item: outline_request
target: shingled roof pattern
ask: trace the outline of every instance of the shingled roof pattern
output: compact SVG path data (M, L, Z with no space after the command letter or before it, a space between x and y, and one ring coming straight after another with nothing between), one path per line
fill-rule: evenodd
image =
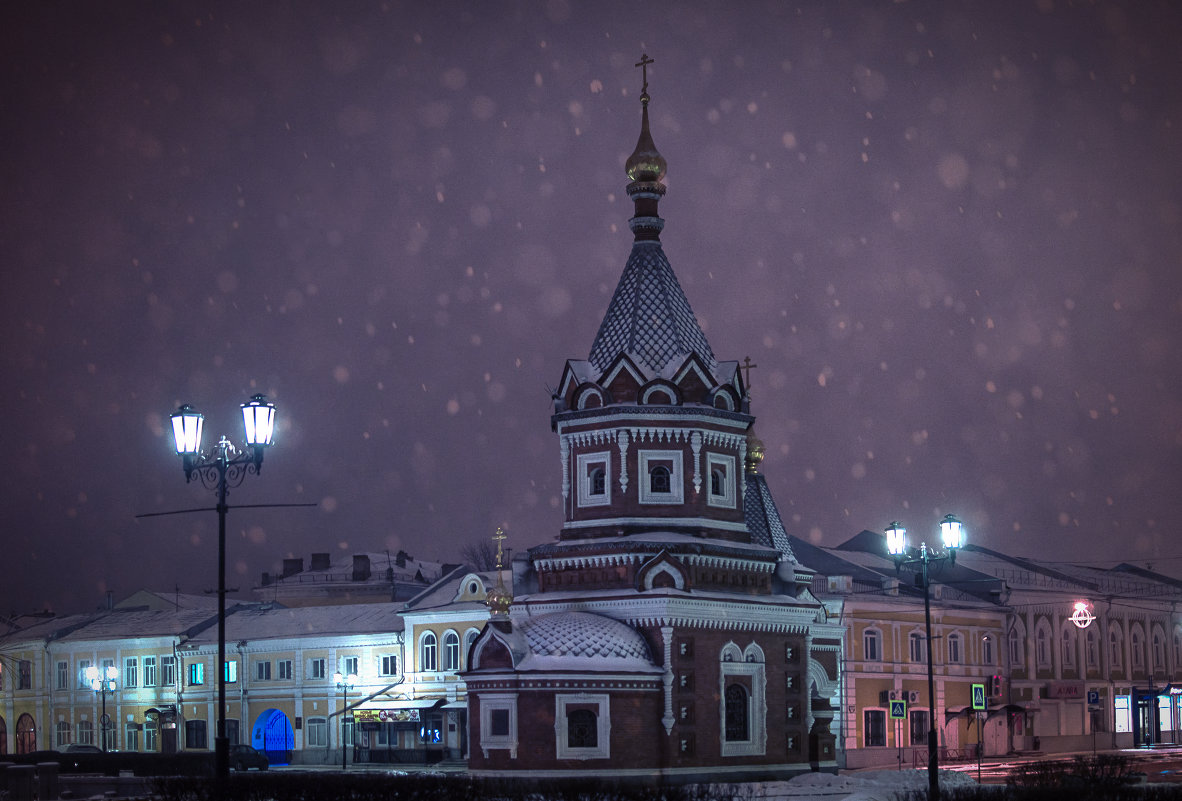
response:
M717 366L717 361L659 242L636 242L592 346L589 360L599 372L606 371L618 355L625 353L657 376L675 359L679 364L691 353L697 353L713 372Z
M764 477L757 473L746 473L747 489L744 505L745 524L750 532L753 543L774 548L780 552L785 559L793 562L797 561L781 518Z
M522 626L524 635L533 654L540 656L580 657L651 664L649 649L643 637L634 629L619 621L599 615L585 612L561 612L527 620Z

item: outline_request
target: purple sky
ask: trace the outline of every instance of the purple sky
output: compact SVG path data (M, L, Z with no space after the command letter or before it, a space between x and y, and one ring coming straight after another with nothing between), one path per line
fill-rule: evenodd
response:
M897 518L922 535L949 511L964 518L971 540L1019 555L1107 564L1126 559L1176 573L1182 563L1182 109L1182 6L1172 2L1035 2L659 3L550 1L533 3L30 3L6 8L0 28L0 175L4 269L0 443L5 454L2 612L85 609L143 587L198 592L216 586L216 514L134 520L136 514L213 505L213 495L185 482L164 426L181 401L205 411L207 439L242 436L238 403L262 391L280 407L280 429L262 473L231 495L231 504L318 502L317 509L238 510L229 514L229 585L246 591L285 556L403 549L420 558L457 561L459 548L504 526L515 550L554 539L561 524L559 463L548 394L568 358L585 358L631 246L623 164L639 133L639 55L648 52L653 137L669 164L663 246L719 359L753 358L753 412L769 453L763 469L791 533L828 546Z

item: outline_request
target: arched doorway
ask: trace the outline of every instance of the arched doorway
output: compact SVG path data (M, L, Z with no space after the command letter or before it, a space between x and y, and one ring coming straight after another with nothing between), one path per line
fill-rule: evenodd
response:
M272 765L285 764L290 763L294 746L294 731L288 717L279 710L271 708L260 714L252 728L251 745L257 750L264 752Z
M37 750L37 736L36 725L32 717L29 714L25 713L18 718L16 732L16 754L27 754Z
M7 732L6 723L3 717L0 715L0 755L5 755L8 753L7 748Z

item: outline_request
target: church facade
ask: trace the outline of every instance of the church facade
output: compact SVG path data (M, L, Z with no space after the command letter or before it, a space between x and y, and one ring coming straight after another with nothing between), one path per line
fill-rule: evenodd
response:
M755 778L837 767L836 740L830 729L837 693L842 631L811 592L812 574L797 562L759 467L762 454L740 364L716 358L661 247L659 207L666 164L650 136L646 80L639 141L626 166L634 209L632 251L586 360L568 360L554 396L553 426L560 456L564 518L560 536L515 558L513 587L490 596L491 620L470 648L467 673L470 771L496 775L600 775L674 778Z

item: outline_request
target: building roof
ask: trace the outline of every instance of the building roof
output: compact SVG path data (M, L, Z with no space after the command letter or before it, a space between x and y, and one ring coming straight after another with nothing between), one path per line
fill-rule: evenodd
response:
M675 369L693 352L713 371L718 363L658 240L635 243L592 346L588 360L601 373L606 371L620 354L626 354L638 365L651 371L650 377L663 376L666 369Z
M405 626L400 611L403 604L389 602L287 608L265 604L237 609L226 621L226 638L228 642L271 640L305 636L334 636L383 634L401 632ZM216 642L217 634L213 627L191 638L190 643Z
M785 559L794 562L798 561L765 478L760 473L747 471L745 477L747 488L744 503L744 511L745 523L751 535L751 543L777 549Z

